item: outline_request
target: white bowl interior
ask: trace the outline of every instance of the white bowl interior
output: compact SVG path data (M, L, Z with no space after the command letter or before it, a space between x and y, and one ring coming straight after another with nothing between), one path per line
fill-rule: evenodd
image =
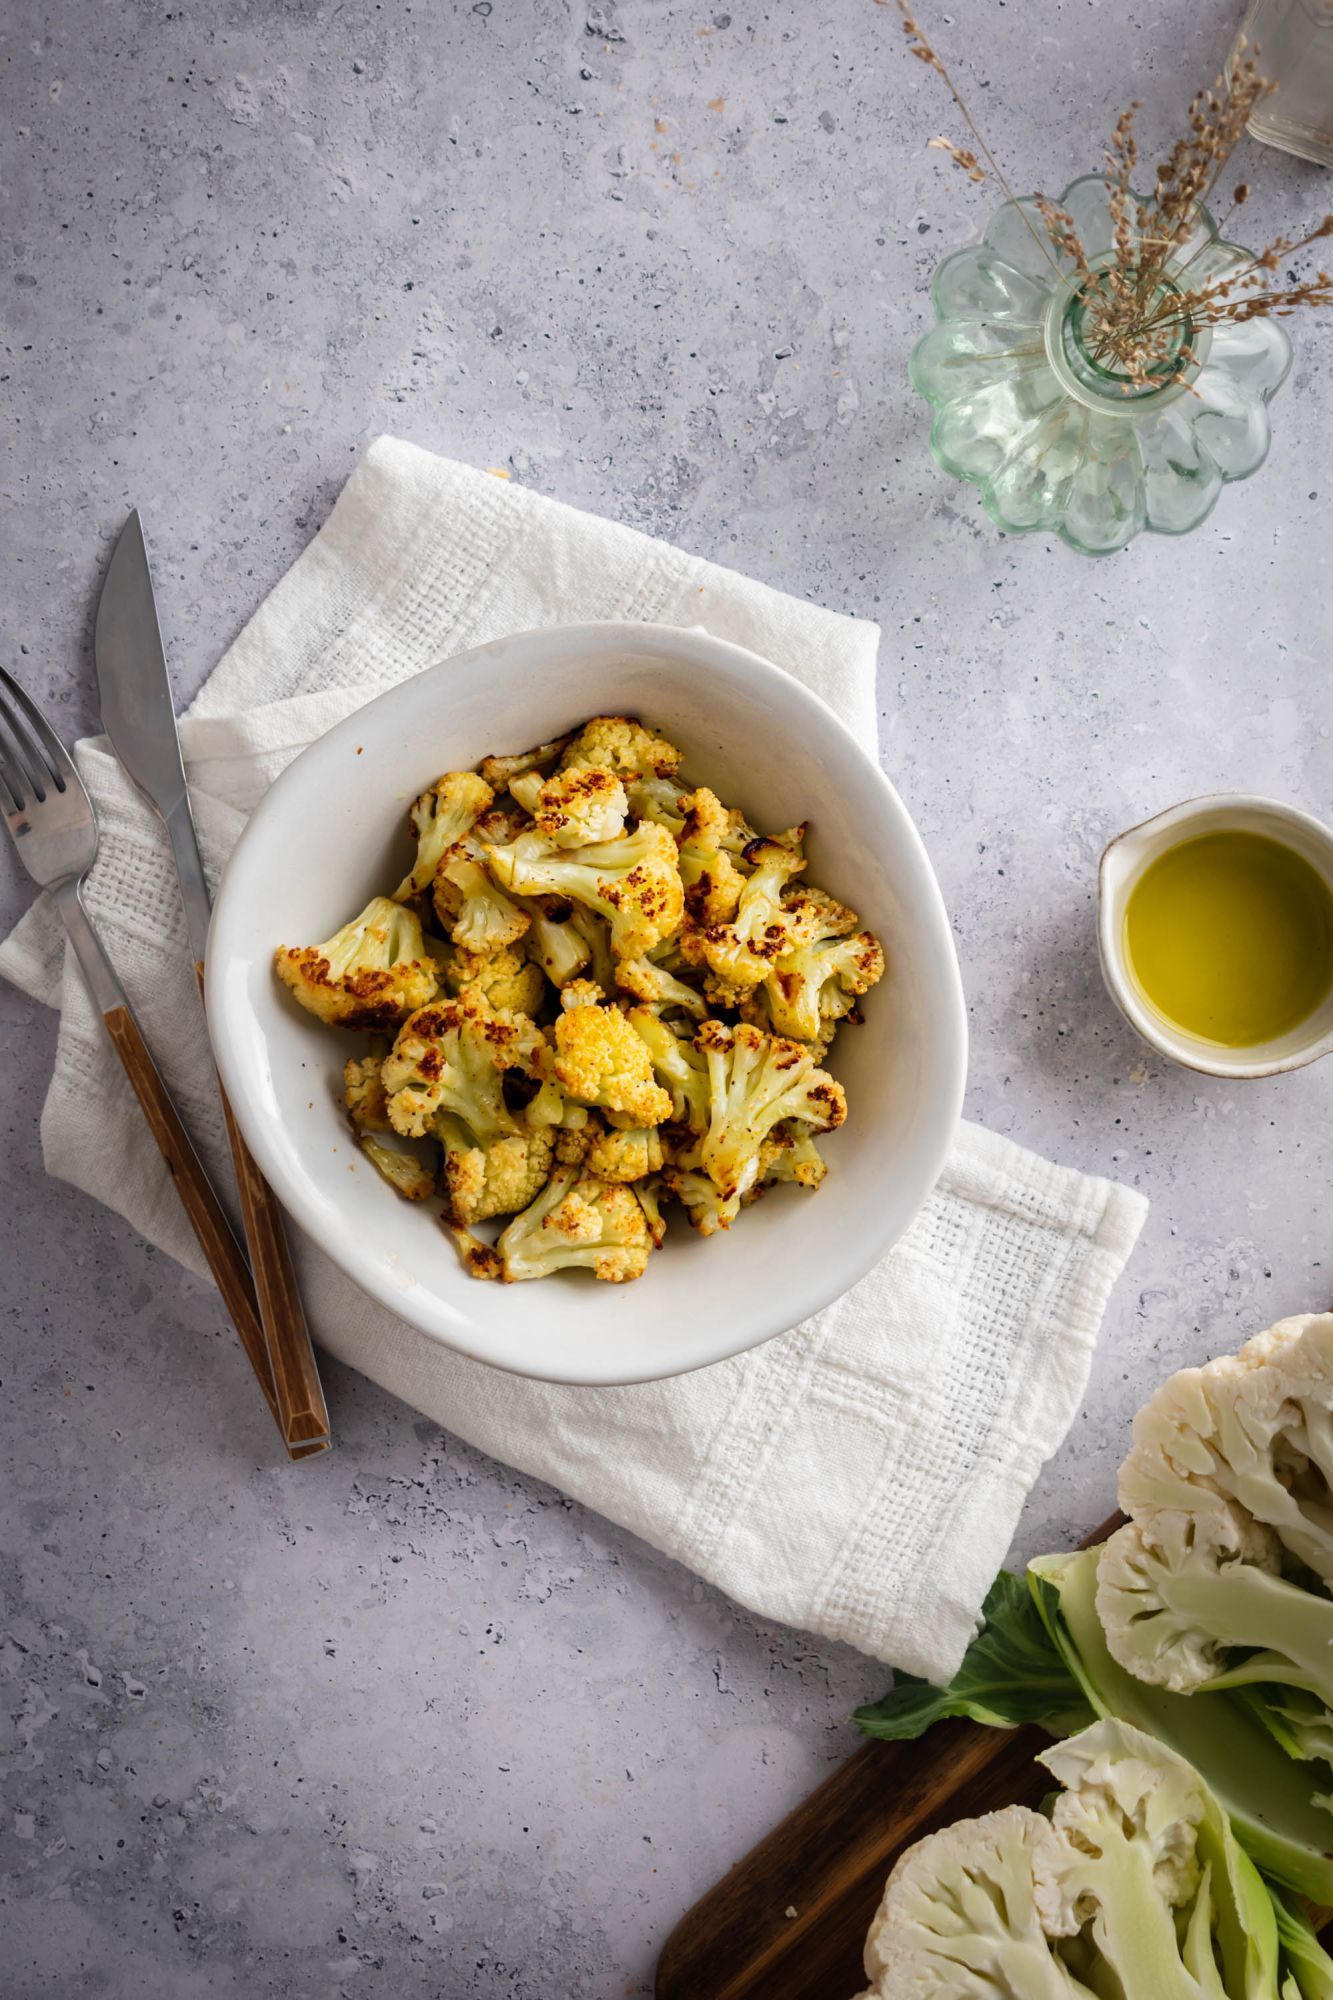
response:
M380 697L313 745L271 787L237 846L216 905L208 962L208 1013L221 1075L255 1157L300 1225L367 1291L424 1331L478 1358L520 1373L589 1384L657 1378L721 1359L798 1322L849 1288L900 1236L936 1178L961 1105L966 1038L958 973L943 905L919 839L892 787L823 704L768 663L700 633L653 627L595 626L522 634L447 661ZM849 1122L821 1144L831 1171L819 1194L783 1187L745 1211L727 1235L701 1240L675 1211L666 1246L637 1283L613 1287L572 1272L534 1285L499 1286L469 1279L431 1210L404 1204L357 1153L340 1107L341 1064L365 1039L320 1026L275 982L270 965L275 946L320 941L402 874L411 850L404 828L409 801L442 771L548 738L599 711L641 714L683 748L688 776L708 784L764 831L809 818L809 877L851 904L884 942L890 970L865 1003L866 1024L842 1030L829 1063L848 1091Z

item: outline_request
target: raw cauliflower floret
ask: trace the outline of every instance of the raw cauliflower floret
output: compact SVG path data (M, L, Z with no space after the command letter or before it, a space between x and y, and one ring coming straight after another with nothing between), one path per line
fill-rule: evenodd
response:
M539 1053L545 1053L542 1034L526 1016L495 1013L474 987L455 998L420 1009L404 1024L381 1072L393 1129L406 1136L427 1136L441 1110L461 1120L476 1143L485 1146L520 1129L503 1095L503 1073L512 1068L533 1076Z
M796 1042L766 1035L744 1022L732 1030L715 1021L707 1021L696 1036L696 1046L707 1060L711 1093L709 1124L702 1146L702 1164L725 1200L745 1193L760 1178L762 1142L780 1121L794 1117L817 1130L831 1130L846 1118L846 1100L841 1085L815 1065L809 1050Z
M545 993L545 980L540 966L524 959L520 951L508 946L491 953L474 953L458 948L444 968L445 982L456 993L469 986L478 987L491 1007L498 1011L535 1015Z
M680 928L683 914L683 895L675 843L665 828L645 820L635 830L614 840L569 850L559 848L537 831L523 833L509 845L487 847L490 871L503 888L521 895L555 895L573 902L603 917L610 926L611 948L618 958L646 955Z
M577 732L564 754L561 768L567 771L595 765L626 779L643 776L671 777L681 764L681 752L666 739L646 728L633 718L600 715L591 719Z
M703 957L713 973L732 988L743 989L763 982L775 960L804 942L811 921L800 905L784 906L782 894L807 865L800 851L803 826L778 839L760 838L748 844L744 856L754 869L741 891L734 917L729 922L710 924L701 932Z
M555 1155L551 1128L527 1128L497 1139L485 1148L474 1144L462 1122L445 1112L436 1117L434 1131L445 1147L441 1189L450 1219L463 1227L523 1209L534 1199L549 1177Z
M654 1126L671 1117L672 1096L653 1081L653 1062L647 1045L622 1013L591 998L562 1012L554 1026L555 1052L550 1068L565 1091L587 1104L624 1114L640 1126ZM600 997L598 989L577 981L574 988L566 987L562 999L567 1000L576 989Z
M616 773L597 764L582 768L562 770L543 782L531 807L537 831L562 850L615 840L624 830L627 805L625 789Z
M662 1140L656 1126L620 1128L614 1126L597 1134L589 1145L585 1157L585 1171L598 1180L617 1183L637 1182L661 1170L664 1163Z
M517 1282L541 1278L563 1268L589 1268L599 1280L622 1283L643 1275L653 1244L643 1209L629 1187L606 1184L583 1175L577 1166L559 1168L533 1202L507 1225L492 1253L461 1231L453 1234L472 1274Z
M490 785L474 772L447 772L414 801L409 813L409 824L418 844L415 863L394 894L396 900L404 901L429 889L443 854L466 834L492 803L494 795Z
M344 1065L344 1103L354 1129L359 1133L386 1133L392 1131L382 1079L382 1057L373 1055L363 1058L349 1058Z
M691 922L699 927L728 922L734 917L747 879L723 844L734 829L735 818L712 791L703 786L680 800L686 816L679 836L679 866L685 894L685 908Z
M359 1029L390 1027L430 1000L440 985L437 968L427 953L419 920L413 912L387 897L375 897L360 914L323 944L301 948L279 947L275 955L276 974L305 1009L327 1024Z

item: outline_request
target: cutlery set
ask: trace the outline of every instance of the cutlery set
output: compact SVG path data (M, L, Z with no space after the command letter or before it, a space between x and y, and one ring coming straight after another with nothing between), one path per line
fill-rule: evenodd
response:
M327 1412L278 1204L250 1154L221 1093L249 1253L248 1261L149 1051L122 984L88 917L81 890L98 853L98 827L91 799L67 750L26 691L0 666L0 809L27 873L52 896L112 1044L126 1071L291 1459L318 1455L330 1446ZM201 998L210 903L189 802L147 553L137 510L122 529L104 581L96 618L94 651L103 723L120 762L159 815L170 840Z

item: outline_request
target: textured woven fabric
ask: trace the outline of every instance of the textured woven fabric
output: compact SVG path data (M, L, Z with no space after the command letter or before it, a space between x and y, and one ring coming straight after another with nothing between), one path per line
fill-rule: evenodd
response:
M311 1322L322 1345L463 1438L618 1520L763 1615L848 1641L880 1659L937 1679L952 1674L1032 1482L1075 1414L1108 1294L1131 1250L1146 1208L1140 1197L964 1125L942 1178L907 1237L876 1272L813 1320L748 1354L672 1382L586 1391L513 1379L437 1346L372 1303L302 1238L295 1241ZM292 755L375 693L449 654L519 628L615 617L695 625L752 648L804 680L873 746L876 628L814 608L648 538L392 440L379 440L353 476L324 528L228 652L182 723L182 740L207 867L215 879L251 808ZM152 817L99 738L77 750L103 829L87 901L189 1124L219 1181L228 1181L225 1142L169 856ZM116 1209L149 1239L197 1271L198 1251L48 905L41 901L0 948L0 973L62 1012L57 1059L41 1127L47 1169Z

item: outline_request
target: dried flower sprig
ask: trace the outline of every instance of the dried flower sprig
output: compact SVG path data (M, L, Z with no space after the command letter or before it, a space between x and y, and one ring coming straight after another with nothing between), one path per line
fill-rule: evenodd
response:
M1333 214L1299 238L1278 235L1262 250L1201 284L1189 283L1189 268L1213 239L1201 229L1199 211L1212 197L1256 107L1276 87L1260 71L1257 52L1241 40L1228 75L1196 94L1188 109L1185 132L1155 169L1153 195L1140 201L1131 186L1139 158L1135 122L1140 105L1133 102L1118 118L1105 156L1104 176L1112 234L1111 254L1092 265L1072 215L1041 193L1017 208L1056 274L1078 279L1092 358L1120 374L1125 393L1185 377L1196 361L1193 330L1265 317L1286 317L1300 308L1333 306L1333 277L1321 268L1313 277L1272 284L1280 262L1333 234ZM976 144L976 150L938 136L927 143L947 153L973 183L994 180L1011 202L1013 193L945 65L927 38L908 0L896 0L910 52L939 75ZM1223 222L1248 201L1251 189L1244 180L1235 185ZM1034 226L1028 208L1035 208L1043 227Z

